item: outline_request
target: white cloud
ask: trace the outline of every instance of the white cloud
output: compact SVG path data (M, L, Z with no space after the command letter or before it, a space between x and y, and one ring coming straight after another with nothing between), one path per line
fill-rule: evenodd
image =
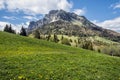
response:
M4 9L5 7L4 0L0 0L0 9Z
M14 20L19 19L13 16L3 16L4 19Z
M26 24L25 28L27 28L29 26L30 22L26 22L25 24Z
M9 26L11 24L13 29L17 32L19 32L22 26L25 28L27 28L29 24L29 22L19 24L15 24L15 25L9 22L6 22L0 21L0 30L2 31L7 23Z
M96 21L91 21L96 24L97 24L97 25L102 27L105 28L113 30L118 32L119 31L120 33L120 17L118 17L110 20L106 20L102 22L99 22L95 20Z
M0 21L0 30L3 30L6 24L10 24L11 23L7 22Z
M120 3L118 3L112 7L115 9L120 8Z
M21 26L19 27L23 26L24 28L28 28L29 22L30 21L23 23L15 25L17 26Z
M23 16L23 18L30 20L37 20L39 19L33 16Z
M76 10L72 11L78 15L84 15L85 14L85 10L83 9L74 9Z
M24 23L18 24L17 24L13 26L13 29L17 30L15 31L18 32L20 31L22 26L25 28L27 28L29 24L29 22Z
M112 4L111 3L110 8L116 9L120 9L120 2L116 2L118 3Z
M32 20L39 20L37 19L41 17L35 17L38 16L40 14L44 14L42 15L46 14L51 10L53 10L62 9L66 11L70 11L71 7L72 9L73 4L67 0L0 0L0 10L3 9L4 9L10 12L20 12L18 13L22 12L26 14L27 14L27 16L23 16L24 19L28 19L29 21ZM12 25L14 29L16 29L18 32L23 24L24 27L28 27L29 22L25 23L17 24L12 24ZM10 24L12 23L6 22L4 22L0 21L0 28L2 31L4 27L6 24ZM11 16L13 17L9 16L3 16L2 18L13 20L17 19L18 18Z
M58 9L62 9L68 11L72 8L72 3L71 3L66 0L18 0L20 1L16 0L4 0L6 5L6 7L9 11L16 12L22 11L27 14L32 15L41 14L45 14L49 12L51 10Z

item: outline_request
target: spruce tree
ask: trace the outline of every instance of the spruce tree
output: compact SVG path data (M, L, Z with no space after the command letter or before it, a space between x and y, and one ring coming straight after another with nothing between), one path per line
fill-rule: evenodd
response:
M6 25L4 29L5 32L14 33L16 33L14 29L13 31L11 24L10 25L9 27L6 23Z
M5 28L4 29L5 32L8 32L9 28L10 27L6 24Z
M27 36L27 34L25 29L22 25L22 27L20 31L20 35L25 36Z

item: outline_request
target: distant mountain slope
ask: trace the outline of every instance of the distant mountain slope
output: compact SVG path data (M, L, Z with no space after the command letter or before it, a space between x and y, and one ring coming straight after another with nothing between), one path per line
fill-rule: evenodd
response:
M53 10L48 13L50 14L46 14L44 18L35 22L34 21L30 22L30 24L28 28L28 33L30 33L34 31L35 29L39 29L41 33L46 34L51 33L51 34L55 33L60 34L70 35L79 36L97 36L106 37L108 39L119 42L120 40L120 33L118 33L114 31L106 29L105 29L94 24L88 20L83 16L80 16L74 13L67 12L62 10Z
M49 79L55 80L59 79L60 80L70 80L68 79L75 80L91 80L97 80L95 79L102 80L119 80L120 78L120 72L119 74L120 68L120 58L116 57L112 57L104 54L99 54L99 53L87 50L84 50L79 48L75 48L58 44L46 41L24 37L17 35L4 32L0 32L0 79L3 80L28 80L44 80L46 79L51 80Z

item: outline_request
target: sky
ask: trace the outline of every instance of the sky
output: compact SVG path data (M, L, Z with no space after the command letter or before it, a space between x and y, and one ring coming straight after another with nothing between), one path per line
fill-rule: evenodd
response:
M113 30L119 32L120 32L120 0L0 0L0 30L4 30L3 29L6 24L12 24L13 28L17 31L19 31L22 25L23 26L26 28L28 27L30 21L36 21L44 17L44 15L48 13L51 9L52 10L62 9L69 12L73 12L81 16L84 16L89 20L99 26L104 28Z

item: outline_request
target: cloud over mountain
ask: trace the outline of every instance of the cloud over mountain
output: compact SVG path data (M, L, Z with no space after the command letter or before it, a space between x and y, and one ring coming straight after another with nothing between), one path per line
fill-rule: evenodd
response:
M74 9L74 11L72 11L78 15L84 15L85 14L85 10L83 9Z
M72 3L71 3L66 0L18 0L20 1L14 0L0 0L0 9L7 9L12 12L17 12L21 11L25 13L26 14L34 15L39 14L45 14L49 12L50 10L61 9L68 11L72 8Z
M94 21L92 22L104 28L110 29L116 31L120 32L120 17L118 17L110 20L106 20L102 22Z

